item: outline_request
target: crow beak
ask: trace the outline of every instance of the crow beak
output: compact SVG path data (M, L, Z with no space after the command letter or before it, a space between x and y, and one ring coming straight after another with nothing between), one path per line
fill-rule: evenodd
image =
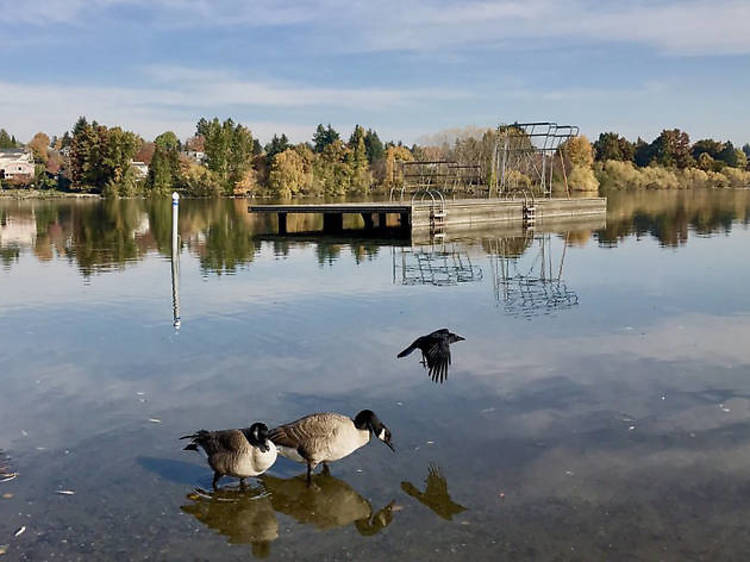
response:
M457 341L464 341L465 339L464 337L457 335L456 336Z

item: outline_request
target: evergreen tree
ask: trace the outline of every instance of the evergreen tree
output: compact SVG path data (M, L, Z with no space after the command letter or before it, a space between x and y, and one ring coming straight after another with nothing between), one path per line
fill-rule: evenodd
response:
M5 129L0 129L0 149L8 149L15 148L15 143L14 138L12 138Z
M265 146L266 158L268 159L269 163L277 153L278 154L292 147L289 143L288 139L284 133L279 137L275 133L270 143Z
M384 157L385 151L383 144L374 130L369 129L365 135L365 143L368 161L371 165L377 161Z
M146 182L146 186L150 193L157 195L166 195L172 190L180 186L180 172L179 159L180 143L178 138L173 132L169 131L162 134L157 137L154 142L154 153L150 163Z
M317 126L315 135L313 137L313 150L317 153L322 153L325 148L337 140L340 140L340 136L338 132L333 129L330 123L325 129L321 123Z

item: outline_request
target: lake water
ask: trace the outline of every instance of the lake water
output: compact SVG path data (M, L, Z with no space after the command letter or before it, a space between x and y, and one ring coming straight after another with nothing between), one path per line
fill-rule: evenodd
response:
M404 242L273 237L273 219L249 216L246 201L183 201L180 206L179 297L181 328L175 329L170 255L171 209L168 201L0 201L0 473L18 476L0 484L0 540L10 560L173 559L455 560L744 560L750 547L750 191L621 193L610 197L606 225L558 232L487 231L442 244L413 246ZM371 407L391 429L397 454L376 441L336 464L309 489L299 480L303 467L280 458L266 479L242 494L228 477L218 494L208 494L212 473L201 456L183 450L178 437L194 430L245 426L259 419L272 426L312 412L332 410L351 415ZM453 364L445 384L432 383L415 356L395 358L416 336L447 326L467 339L453 346ZM292 231L313 228L316 218L289 219Z

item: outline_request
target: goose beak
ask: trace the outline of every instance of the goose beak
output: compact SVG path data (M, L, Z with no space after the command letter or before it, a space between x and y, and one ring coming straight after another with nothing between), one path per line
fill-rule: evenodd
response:
M385 440L383 441L394 453L396 452L394 447L390 439L386 441Z

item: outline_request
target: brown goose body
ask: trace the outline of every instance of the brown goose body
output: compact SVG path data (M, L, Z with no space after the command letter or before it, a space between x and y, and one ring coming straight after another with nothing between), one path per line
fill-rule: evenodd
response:
M277 450L273 442L266 438L266 429L256 429L257 424L245 429L233 429L214 431L201 430L194 434L182 437L182 439L192 439L191 443L184 448L197 451L199 447L203 449L207 456L208 463L214 471L214 488L221 476L232 476L242 479L261 475L273 465L277 457Z
M390 432L371 410L363 410L353 419L344 415L331 412L315 413L286 424L281 425L269 431L269 438L277 446L279 454L291 460L307 464L308 485L311 481L311 471L321 462L327 470L327 463L339 460L349 455L369 442L372 433L392 449Z

